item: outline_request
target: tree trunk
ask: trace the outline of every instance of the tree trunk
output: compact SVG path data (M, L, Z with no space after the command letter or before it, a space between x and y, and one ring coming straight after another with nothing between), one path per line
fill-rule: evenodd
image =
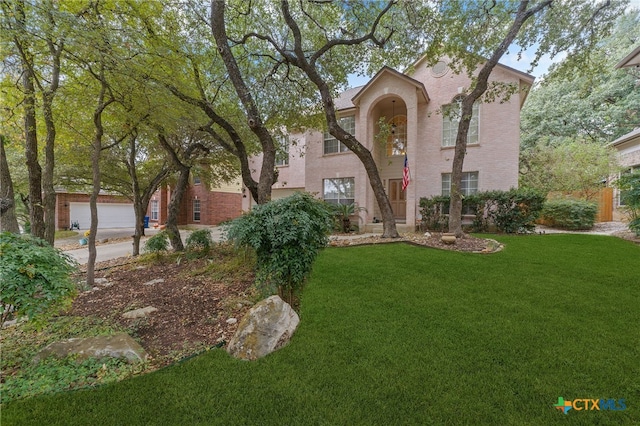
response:
M0 232L4 232L19 233L19 227L16 214L14 190L4 146L5 140L4 135L0 135L0 221Z
M43 206L44 204L44 239L53 245L55 237L55 214L56 194L54 186L54 170L55 160L54 147L56 135L56 130L52 110L53 93L49 92L43 95L43 114L46 126L45 161L45 166L42 178L42 182L44 193Z
M258 138L262 147L263 155L262 164L257 189L257 204L263 204L270 201L272 187L276 180L275 164L276 148L271 134L264 125L257 106L249 89L245 83L240 69L229 45L224 19L226 2L214 0L211 4L211 28L218 50L227 70L229 77L233 84L237 94L245 109L249 128Z
M325 116L328 125L329 133L346 146L358 157L365 169L383 219L383 238L395 238L399 237L392 208L371 152L352 135L347 132L338 124L335 112L335 106L331 92L327 83L317 69L317 62L307 61L307 55L303 48L301 32L289 11L287 2L282 1L282 8L286 23L292 31L295 41L294 50L295 54L283 54L288 62L301 69L318 89L322 99Z
M167 227L166 227L171 245L175 251L184 251L184 247L177 224L177 220L181 203L189 182L190 168L186 166L181 166L178 181L172 193L168 209Z
M472 113L473 104L485 93L488 87L488 79L493 69L516 37L525 21L547 7L551 6L553 0L547 0L541 3L534 4L532 8L527 10L529 2L526 0L522 0L519 5L513 22L506 36L480 70L473 90L463 99L461 117L458 129L451 177L451 191L449 215L449 231L459 237L463 235L462 226L462 195L460 191L462 180L463 163L466 153L467 139Z

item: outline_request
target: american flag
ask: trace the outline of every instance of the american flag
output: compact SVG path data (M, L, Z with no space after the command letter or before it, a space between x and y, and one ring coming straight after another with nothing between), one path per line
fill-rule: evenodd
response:
M402 186L402 190L405 191L408 186L410 182L410 172L408 163L408 159L406 153L405 154L404 160L403 175Z

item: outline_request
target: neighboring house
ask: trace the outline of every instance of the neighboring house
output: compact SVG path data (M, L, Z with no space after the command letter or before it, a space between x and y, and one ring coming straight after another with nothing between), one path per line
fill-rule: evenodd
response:
M79 228L85 230L90 228L91 217L89 204L90 196L85 193L72 193L60 191L56 193L56 205L55 209L56 221L56 229L62 230L70 228L72 224L77 224ZM125 197L116 195L100 194L97 199L98 221L98 229L115 228L133 228L135 225L135 216L132 202Z
M611 143L610 145L617 149L619 162L626 172L636 170L640 170L640 128L637 128L632 131L622 136ZM624 68L633 68L640 69L640 45L615 66L617 69ZM620 200L619 193L616 193L616 200L614 212L614 219L619 220L625 217L620 208Z
M449 193L451 172L458 121L456 117L461 95L469 88L470 80L465 74L455 74L443 60L430 67L426 65L426 58L422 58L410 68L414 71L404 74L387 67L382 68L365 86L346 90L336 101L336 109L342 126L351 133L372 152L392 206L397 222L411 228L419 222L419 198ZM490 81L512 84L517 89L507 102L479 103L474 109L464 166L462 188L465 194L488 190L507 190L518 185L518 177L520 134L520 111L534 80L532 76L499 64L492 73ZM271 195L275 199L303 189L333 203L354 203L367 209L360 213L363 223L371 223L382 218L364 168L356 156L326 132L308 131L290 134L288 157L278 168L279 177ZM403 168L406 153L411 179L406 191L402 190ZM379 140L379 120L385 120L392 132L386 140ZM243 209L251 208L252 200L243 198ZM255 157L253 169L259 170L260 157Z
M241 185L239 181L214 187L202 182L198 176L193 176L179 207L178 225L217 225L223 222L240 216L242 212L242 198ZM171 195L171 187L165 186L154 193L150 201L147 213L151 226L166 223L168 216L168 208Z

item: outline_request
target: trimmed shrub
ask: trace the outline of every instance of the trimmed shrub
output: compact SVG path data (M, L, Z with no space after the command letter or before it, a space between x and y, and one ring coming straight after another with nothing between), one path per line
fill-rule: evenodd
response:
M288 293L288 300L291 301L293 291L299 289L310 272L313 263L320 249L327 245L328 237L333 225L333 212L328 204L314 198L309 193L296 193L291 196L254 207L249 213L231 222L225 230L228 239L235 242L237 246L249 247L255 250L257 257L257 286L266 294L274 294L276 290L282 295Z
M544 204L545 198L540 192L529 189L512 189L508 191L489 191L480 195L485 201L485 207L486 213L489 219L496 227L498 231L508 233L525 233L532 232L535 227L535 220L539 218L541 212Z
M541 216L550 226L564 229L575 230L580 230L591 229L594 224L598 209L596 204L582 200L564 199L546 200Z
M508 191L489 191L466 196L463 200L463 216L473 216L471 227L474 232L486 231L490 225L494 225L498 231L508 233L522 233L531 232L535 226L534 222L538 217L542 209L545 197L539 192L525 189L512 189ZM448 213L450 200L449 196L437 196L430 198L420 198L420 212L422 216L422 226L423 230L444 231L448 230Z
M165 231L161 231L156 234L148 239L145 243L144 247L147 252L155 253L159 255L160 253L168 250L169 245L168 236Z
M50 307L73 293L75 286L70 276L76 269L76 262L68 255L53 247L43 240L29 235L20 235L4 232L0 234L0 310L2 323L14 312L18 315L25 315L31 318L45 311Z
M197 250L208 251L213 244L213 242L210 229L201 229L191 233L186 240L186 246L188 250Z
M624 173L617 182L617 186L621 190L620 195L621 207L627 214L630 221L628 227L640 237L640 170L629 173Z

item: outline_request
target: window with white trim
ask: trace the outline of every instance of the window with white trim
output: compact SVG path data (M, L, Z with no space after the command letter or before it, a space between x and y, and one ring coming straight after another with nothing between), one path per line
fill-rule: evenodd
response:
M289 150L290 142L288 137L282 136L278 136L276 139L276 151L275 166L285 166L289 165Z
M193 220L197 222L201 220L201 204L199 199L194 199L193 202Z
M354 203L355 199L355 192L354 177L349 178L343 178L323 179L323 197L325 201L334 204L343 204L348 205Z
M478 192L478 172L464 172L462 175L461 188L461 192L463 196L475 194ZM442 173L442 196L451 196L451 173ZM475 215L476 213L474 209L470 206L463 204L462 215ZM448 214L448 204L445 208L444 214Z
M462 195L471 195L477 193L478 189L478 172L477 171L473 172L464 172L462 175L461 187L461 191ZM442 173L442 196L451 196L451 173Z
M456 96L451 104L443 106L443 124L442 147L451 147L455 146L459 123L461 116L461 104L464 97L465 96ZM479 108L478 103L474 103L472 111L472 117L470 123L467 139L468 144L478 144Z
M333 137L328 131L324 131L323 155L338 153L347 152L350 150L346 146ZM355 116L346 116L338 119L338 123L344 130L352 135L355 135Z
M159 204L158 200L151 200L150 219L151 220L157 221L159 217Z
M389 121L391 131L386 144L386 153L387 157L404 155L406 153L407 145L407 118L403 115L397 115Z

